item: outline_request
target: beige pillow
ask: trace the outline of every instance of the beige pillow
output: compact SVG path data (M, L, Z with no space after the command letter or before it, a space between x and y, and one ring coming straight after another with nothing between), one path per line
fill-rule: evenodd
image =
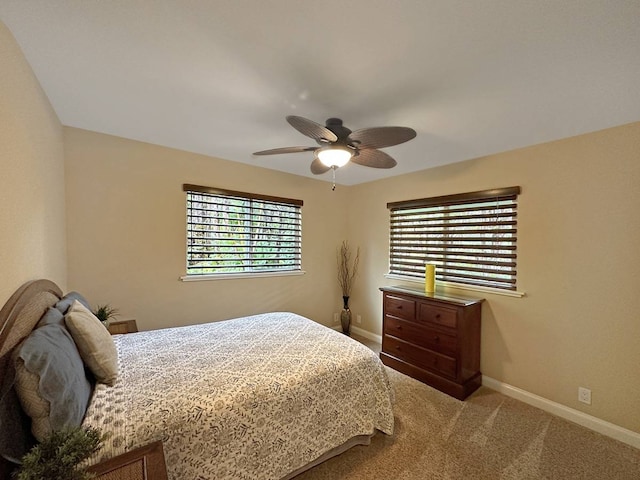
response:
M26 368L23 360L15 355L15 360L16 378L15 389L21 404L24 411L32 420L31 430L35 438L39 441L43 441L51 432L52 428L49 416L50 414L50 403L39 394L39 387L40 377L36 374L29 372ZM16 353L20 350L16 348Z
M117 351L112 336L93 313L78 301L75 300L65 316L65 323L77 346L81 357L98 381L112 386L117 378L118 371L117 360Z

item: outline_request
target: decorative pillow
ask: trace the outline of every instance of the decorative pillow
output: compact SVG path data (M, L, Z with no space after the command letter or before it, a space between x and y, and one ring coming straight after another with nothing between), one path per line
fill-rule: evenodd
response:
M88 309L91 310L91 307L87 300L80 294L78 292L72 291L66 295L56 303L55 307L64 315L67 313L73 302L77 300L82 304Z
M13 356L15 371L15 389L24 411L31 419L31 430L36 440L43 441L52 431L68 426L79 426L83 420L93 387L86 377L83 361L70 334L63 325L49 324L35 330L15 349Z
M51 324L56 324L64 326L64 316L61 311L54 307L49 307L48 309L39 321L36 328L44 327L43 326Z
M115 382L118 373L117 360L117 351L112 337L108 331L89 309L77 300L72 304L65 317L65 323L72 336L85 363L95 376L97 381L111 385Z

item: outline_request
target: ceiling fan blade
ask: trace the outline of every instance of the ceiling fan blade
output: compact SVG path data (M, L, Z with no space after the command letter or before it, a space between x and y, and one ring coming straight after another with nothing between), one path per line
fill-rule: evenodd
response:
M381 148L400 144L410 140L416 137L416 131L407 127L374 127L357 130L350 134L348 140L360 149L377 148Z
M358 154L351 158L351 161L357 164L364 166L376 168L386 169L395 167L397 164L396 160L384 152L374 149L366 149L360 150Z
M287 116L286 119L288 123L301 133L319 142L325 141L334 142L338 140L337 135L327 128L303 117L297 116Z
M311 172L314 174L319 175L317 174L322 174L328 171L332 167L328 167L322 163L319 159L316 158L312 161L311 166Z
M296 153L316 150L319 147L310 147L297 146L293 147L288 147L278 148L256 152L253 153L253 155L272 155L277 154Z

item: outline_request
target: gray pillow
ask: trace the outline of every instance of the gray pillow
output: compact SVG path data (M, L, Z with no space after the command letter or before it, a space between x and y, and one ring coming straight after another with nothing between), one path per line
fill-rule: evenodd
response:
M92 386L86 376L84 365L73 339L64 326L56 324L49 324L34 330L15 351L13 356L16 374L15 388L24 411L32 419L31 430L37 440L42 441L54 430L58 430L66 426L79 426L85 415L92 391Z
M64 325L64 316L61 311L54 307L49 307L48 309L38 322L36 329L46 325L53 324Z
M86 299L80 294L78 292L72 291L67 294L60 300L56 303L55 307L64 315L66 314L69 308L75 300L77 300L84 305L87 309L92 310L90 305Z

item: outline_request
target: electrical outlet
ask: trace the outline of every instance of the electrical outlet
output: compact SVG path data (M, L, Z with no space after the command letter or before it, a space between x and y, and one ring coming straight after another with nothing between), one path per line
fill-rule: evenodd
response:
M583 387L579 387L578 390L578 400L581 402L586 404L591 405L591 390L587 388Z
M362 321L361 315L357 315L356 318L356 323L361 325Z
M336 324L340 323L339 313L334 313L334 324Z

